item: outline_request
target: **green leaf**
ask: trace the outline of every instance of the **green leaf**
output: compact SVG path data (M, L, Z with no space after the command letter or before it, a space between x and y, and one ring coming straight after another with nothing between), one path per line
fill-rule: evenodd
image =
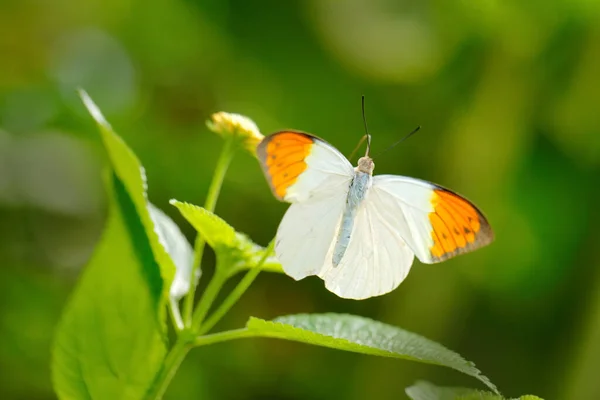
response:
M473 389L454 387L438 387L426 381L418 381L412 386L405 389L406 393L411 400L444 400L467 399L494 400L503 400L502 396L490 392L478 391Z
M235 229L219 217L204 208L187 203L178 201L173 199L169 203L176 207L191 225L201 234L208 245L216 251L227 250L236 247L237 241Z
M497 388L470 362L465 360L458 354L437 343L418 335L393 326L362 317L343 314L301 314L280 317L272 321L268 321L251 317L247 324L249 331L261 336L273 337L354 352L396 358L400 358L448 367L464 373L478 379L495 392Z
M139 217L134 203L125 186L116 176L112 175L108 188L111 195L109 218L101 239L90 262L84 271L66 307L56 332L53 348L52 371L54 387L60 399L80 399L143 398L153 382L167 352L164 322L160 310L164 310L163 281L143 224Z
M123 184L133 203L148 237L153 254L159 265L164 284L165 296L167 296L176 268L174 263L167 253L166 249L161 245L148 209L148 202L146 192L147 188L145 170L135 155L120 137L116 134L99 109L85 91L79 89L79 94L89 112L96 122L100 130L103 143L109 157L113 171Z
M217 264L218 268L228 268L224 272L229 276L246 269L250 269L256 267L264 254L265 249L255 243L246 235L238 232L225 221L213 213L201 207L171 199L170 203L179 209L181 213L198 232L215 252L219 261ZM264 264L261 269L266 271L277 272L283 272L281 266L274 257L270 256ZM224 258L228 262L222 262Z
M405 393L413 400L507 400L500 395L494 393L465 388L451 387L439 387L425 381L417 381L414 385L407 388ZM513 400L542 400L541 398L531 395L525 395Z

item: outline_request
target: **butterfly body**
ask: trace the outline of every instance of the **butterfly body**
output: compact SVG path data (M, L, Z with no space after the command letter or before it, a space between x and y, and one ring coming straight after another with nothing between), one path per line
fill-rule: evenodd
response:
M483 214L471 203L459 195L438 185L412 178L392 175L373 175L374 161L367 156L360 159L356 168L335 148L318 137L299 131L281 131L265 137L257 148L257 154L274 195L281 200L291 203L277 230L275 252L286 273L298 280L310 275L316 275L323 279L327 288L341 297L359 299L381 295L394 289L406 278L415 256L423 263L436 263L485 245L492 241L493 234Z
M371 159L367 157L362 157L359 162L359 166L355 170L355 174L349 188L345 207L337 239L335 243L332 262L334 267L337 267L345 253L350 241L355 219L359 208L361 204L367 195L372 183L372 173L374 165Z

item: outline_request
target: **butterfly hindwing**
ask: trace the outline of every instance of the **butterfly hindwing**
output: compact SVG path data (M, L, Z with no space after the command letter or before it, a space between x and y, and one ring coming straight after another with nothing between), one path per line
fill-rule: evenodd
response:
M407 276L414 258L414 253L400 234L398 227L388 221L379 203L366 199L358 210L348 247L340 263L335 268L331 264L332 250L326 257L327 262L318 274L325 282L326 288L341 297L352 299L363 299L388 293L397 287Z
M330 196L326 196L304 202L293 203L287 210L277 230L275 249L276 256L282 265L286 274L298 280L310 275L316 275L324 268L331 265L332 261L331 251L336 237L347 196L347 190L338 186L336 192L332 191Z

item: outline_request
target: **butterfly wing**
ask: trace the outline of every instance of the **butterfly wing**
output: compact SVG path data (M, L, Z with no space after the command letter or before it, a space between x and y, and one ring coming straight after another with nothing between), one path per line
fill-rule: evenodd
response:
M407 276L415 255L401 235L399 230L393 221L388 220L385 210L380 209L380 204L373 201L369 193L368 197L363 201L356 215L353 229L348 247L340 263L335 267L331 266L332 250L326 257L327 262L318 275L325 281L326 287L340 297L354 299L362 299L385 294L396 288Z
M486 219L476 206L461 196L437 185L425 181L399 176L383 175L373 177L373 185L359 209L346 253L337 267L331 266L332 249L326 254L324 267L318 274L324 281L329 290L344 298L361 299L385 294L396 288L407 276L415 255L424 263L436 263L488 244L493 240L493 233Z
M493 232L487 220L480 210L467 199L449 190L429 182L406 177L389 175L374 176L370 199L384 215L386 220L393 225L422 263L437 263L489 244L493 239Z
M302 202L319 195L319 192L331 185L340 182L350 182L354 174L354 169L348 160L332 146L323 140L307 133L295 131L281 131L268 136L261 141L257 148L257 154L266 177L274 195L280 200L292 203Z
M286 274L298 280L310 275L316 275L326 265L331 265L333 244L338 232L345 203L347 191L340 184L339 192L328 197L293 204L289 207L278 228L276 237L275 252Z
M354 169L347 159L333 147L323 140L311 135L294 131L282 131L266 137L258 146L257 153L267 179L274 194L278 199L292 203L282 220L277 231L275 250L277 257L287 274L297 280L317 274L326 262L326 256L333 244L340 222L349 189L354 173Z

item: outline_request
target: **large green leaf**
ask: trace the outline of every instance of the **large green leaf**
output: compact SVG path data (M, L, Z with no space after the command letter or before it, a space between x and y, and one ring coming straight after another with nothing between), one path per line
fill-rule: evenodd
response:
M145 170L133 152L120 137L116 134L99 109L85 91L80 89L79 93L87 109L98 125L104 145L114 171L123 184L132 201L141 221L149 241L152 252L159 265L164 284L164 295L167 296L175 273L176 267L173 261L169 256L165 248L159 241L159 237L155 231L155 227L149 212L146 191L147 187Z
M84 91L79 94L97 123L114 172L107 185L111 200L110 216L102 239L90 263L86 268L65 310L55 338L52 368L54 386L60 398L144 398L162 364L166 351L165 312L169 290L174 298L181 297L189 288L192 252L191 247L172 220L147 201L144 170L135 155L113 131L96 106ZM182 278L173 282L176 266Z
M354 352L389 357L405 359L444 366L457 370L478 379L495 392L497 388L470 362L465 360L458 354L437 343L405 330L363 317L343 314L303 314L278 317L273 322L251 317L247 324L249 331L259 336L273 337Z
M89 264L85 269L64 312L56 333L53 349L52 372L55 389L60 399L102 399L143 398L162 363L167 349L164 324L159 310L164 309L163 281L144 227L139 217L133 200L120 180L113 175L108 186L111 197L109 218L101 240Z
M439 387L425 381L417 381L414 385L407 388L405 393L413 400L509 400L502 397L501 395L489 392L472 389L455 387ZM531 395L525 395L513 400L542 400L541 398Z
M198 232L215 252L219 259L227 259L227 262L218 262L218 268L227 268L226 274L231 275L243 270L256 267L264 254L266 249L256 244L247 236L238 232L225 221L213 213L201 207L171 199L171 204L178 208L181 213ZM282 268L274 256L269 256L260 269L272 272L283 272Z

